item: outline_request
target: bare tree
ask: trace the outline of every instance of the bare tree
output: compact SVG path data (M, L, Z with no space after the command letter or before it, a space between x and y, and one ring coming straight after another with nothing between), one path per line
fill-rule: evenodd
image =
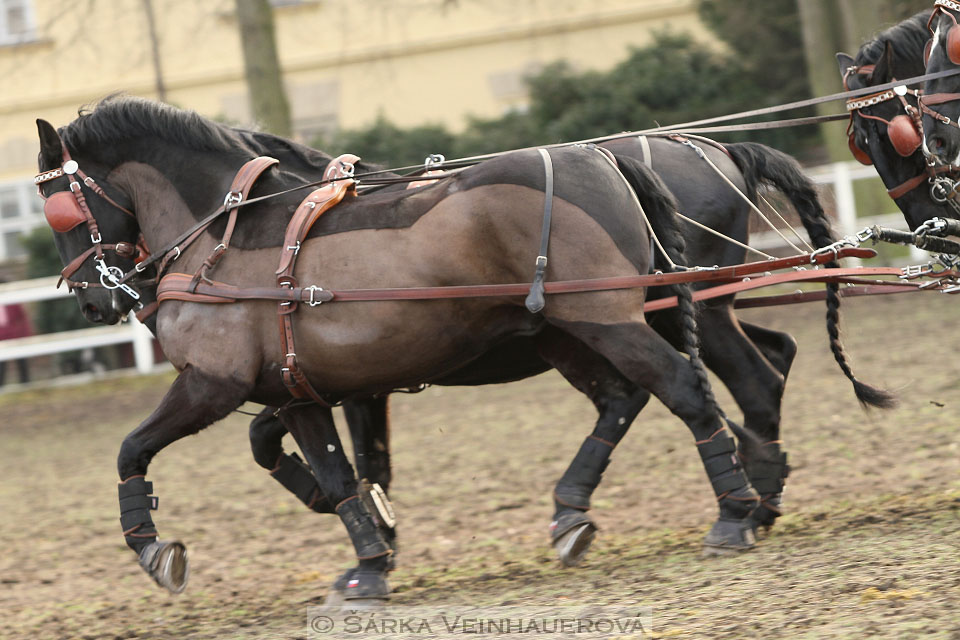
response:
M292 134L290 109L285 90L277 52L272 8L268 0L236 0L236 8L244 59L249 98L253 116L265 129L275 134L288 137Z

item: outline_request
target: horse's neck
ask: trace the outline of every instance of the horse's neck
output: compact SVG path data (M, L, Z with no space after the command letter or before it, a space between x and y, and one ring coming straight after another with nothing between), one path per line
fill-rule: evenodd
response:
M200 219L215 210L223 201L233 174L227 175L228 171L218 172L206 164L182 158L178 161L188 166L197 166L207 177L194 175L186 176L180 171L169 171L170 176L180 176L180 183L176 183L160 166L138 162L126 162L116 167L111 173L111 181L132 195L138 222L148 247L155 252L171 245L181 233L193 226Z

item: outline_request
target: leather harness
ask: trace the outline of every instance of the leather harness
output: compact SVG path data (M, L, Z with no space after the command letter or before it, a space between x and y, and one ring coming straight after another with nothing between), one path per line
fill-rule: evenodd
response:
M537 262L540 288L527 283L371 289L325 289L315 285L301 286L294 274L298 254L310 230L322 214L348 197L356 197L357 182L353 177L353 166L359 159L356 155L345 154L331 161L324 173L323 185L312 192L301 202L287 226L276 275L276 287L241 287L212 280L208 277L228 248L237 222L238 204L251 202L248 196L257 179L278 160L260 156L244 164L234 178L223 205L179 236L172 246L139 264L158 262L157 303L169 300L205 303L230 303L242 300L277 300L279 331L283 357L282 380L294 398L311 400L330 406L309 382L298 364L292 316L301 302L312 306L335 301L380 301L522 296L541 291L547 294L608 291L707 281L727 284L694 293L694 300L704 300L779 283L798 281L853 281L852 276L900 275L901 270L892 268L832 269L828 272L799 270L806 265L820 265L845 257L869 258L876 255L875 250L852 247L833 247L810 254L724 267L696 268L670 273L656 273L591 279L543 282L540 256ZM171 263L224 212L230 214L221 240L195 273L164 273ZM545 211L540 255L544 258L549 233L552 192L548 189L545 194ZM645 308L650 311L676 306L676 297L648 302ZM94 247L70 263L78 263L92 252L101 255L96 242ZM794 267L798 271L770 275L769 271ZM545 168L549 168L549 154L543 152ZM432 178L450 177L451 173L445 172ZM92 214L85 208L85 213L95 226Z

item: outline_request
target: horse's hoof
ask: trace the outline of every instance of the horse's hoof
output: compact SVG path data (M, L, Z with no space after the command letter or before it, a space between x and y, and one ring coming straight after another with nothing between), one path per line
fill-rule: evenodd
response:
M562 564L567 567L573 567L580 563L591 545L598 528L584 512L572 511L563 514L551 524L551 531L552 543Z
M780 508L780 496L772 496L762 500L760 506L748 517L751 521L752 528L755 534L761 529L765 532L769 532L778 517L782 515Z
M742 520L733 520L719 519L713 526L704 541L703 556L725 556L734 555L753 548L756 543L753 527L753 521L749 518Z
M373 571L364 571L357 567L349 569L336 579L324 601L324 606L352 608L378 608L389 600L390 591L389 586L383 574Z
M145 547L141 552L139 558L139 564L158 584L173 593L181 593L186 586L189 576L189 563L187 551L185 545L178 541L154 541Z

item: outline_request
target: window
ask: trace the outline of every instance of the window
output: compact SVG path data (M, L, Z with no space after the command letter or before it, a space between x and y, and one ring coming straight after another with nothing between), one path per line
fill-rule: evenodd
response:
M33 13L29 0L0 0L0 45L11 45L35 40Z

